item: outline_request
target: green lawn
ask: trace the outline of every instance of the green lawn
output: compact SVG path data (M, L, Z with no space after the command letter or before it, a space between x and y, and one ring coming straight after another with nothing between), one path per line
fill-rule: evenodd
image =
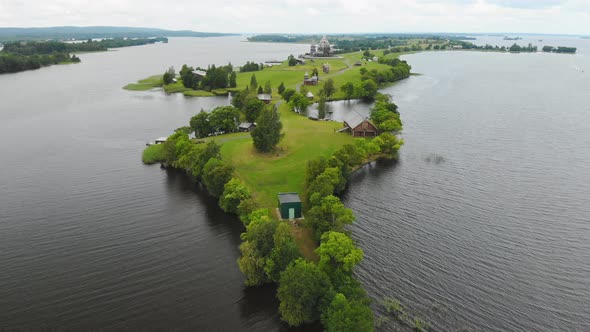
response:
M350 143L354 140L350 135L335 132L342 127L342 123L323 121L313 121L292 112L286 104L281 104L280 110L285 136L273 154L262 154L255 151L250 135L240 134L226 135L216 138L222 145L221 153L224 160L229 161L235 167L237 176L245 182L254 194L258 204L263 207L276 208L277 193L291 191L303 193L304 178L307 161L322 156L328 156L344 144Z
M124 89L134 91L144 91L163 86L163 82L162 75L155 75L149 77L145 79L140 80L136 83L132 83L125 86Z

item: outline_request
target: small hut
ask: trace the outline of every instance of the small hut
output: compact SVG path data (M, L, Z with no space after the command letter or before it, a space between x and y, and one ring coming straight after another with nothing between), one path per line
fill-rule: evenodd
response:
M243 122L239 124L238 129L241 132L247 132L251 131L256 127L256 123L248 122Z
M262 101L266 104L268 104L270 103L272 98L271 94L259 94L258 93L257 98Z
M281 219L295 219L302 218L302 205L301 200L298 194L294 192L289 192L285 193L279 193L278 196L279 204L279 208Z
M310 92L307 92L305 96L309 99L312 100L314 98L314 94L313 93L309 91Z

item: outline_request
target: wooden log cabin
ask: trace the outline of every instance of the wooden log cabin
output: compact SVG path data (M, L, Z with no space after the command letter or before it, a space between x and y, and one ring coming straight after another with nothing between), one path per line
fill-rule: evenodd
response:
M378 130L375 125L371 123L369 119L355 112L348 117L344 122L344 127L339 131L349 131L353 137L374 137L378 135Z

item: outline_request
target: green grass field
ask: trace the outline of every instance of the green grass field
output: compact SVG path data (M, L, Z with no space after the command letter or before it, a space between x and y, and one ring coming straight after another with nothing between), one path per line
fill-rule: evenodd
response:
M163 154L163 144L154 144L156 145L151 145L145 148L142 155L142 159L143 163L148 164L153 164L161 161L164 159Z
M132 83L125 86L124 89L134 91L144 91L163 86L164 85L162 77L162 75L155 75L149 77L145 79L140 80L136 83Z
M344 94L339 90L341 86L347 82L352 82L354 85L361 82L360 68L384 70L389 66L373 62L362 61L362 66L353 66L354 62L361 61L362 52L346 53L339 59L315 59L313 63L308 59L306 65L288 66L286 61L279 65L266 68L260 71L240 73L237 73L237 88L220 89L209 92L201 90L194 90L184 87L181 82L164 85L162 79L162 75L156 75L125 86L124 89L130 90L141 91L149 90L158 87L162 87L166 93L182 93L186 96L211 96L227 94L228 91L239 91L249 86L252 75L256 76L258 85L264 86L267 81L270 81L276 100L280 99L276 91L281 82L288 88L295 88L300 85L306 72L310 74L314 68L318 69L320 80L319 86L307 86L308 90L317 95L322 85L329 78L333 78L337 91L332 97L333 100L344 99ZM327 74L322 72L322 65L327 62L330 66L330 72ZM390 53L387 57L397 57L404 53ZM376 56L383 56L383 51L372 51Z
M342 127L341 123L325 121L312 121L291 111L285 103L279 107L285 135L274 154L263 154L256 152L249 134L240 133L229 135L225 135L215 139L222 144L221 152L223 159L229 161L235 168L235 175L245 182L254 194L256 202L262 207L276 208L278 192L303 192L305 171L308 160L314 159L321 156L328 156L344 144L351 143L354 139L349 135L335 132Z

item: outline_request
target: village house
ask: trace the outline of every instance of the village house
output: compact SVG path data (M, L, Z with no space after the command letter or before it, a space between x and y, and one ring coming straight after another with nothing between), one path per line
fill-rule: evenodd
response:
M330 65L326 63L324 64L323 65L322 69L324 73L329 73L330 71Z
M309 85L313 86L317 85L319 81L319 77L314 75L310 77L308 73L306 72L304 76L303 84L305 85Z
M262 101L266 104L268 104L270 103L272 98L271 94L259 94L258 93L257 98Z
M313 93L309 91L310 92L307 92L305 96L310 100L313 100L314 96L314 95Z
M253 130L256 126L256 123L248 122L243 122L239 124L238 129L241 132L249 132Z
M374 137L378 135L378 130L374 124L372 124L368 118L361 115L356 112L351 113L344 122L344 126L339 132L347 131L351 133L353 137Z

